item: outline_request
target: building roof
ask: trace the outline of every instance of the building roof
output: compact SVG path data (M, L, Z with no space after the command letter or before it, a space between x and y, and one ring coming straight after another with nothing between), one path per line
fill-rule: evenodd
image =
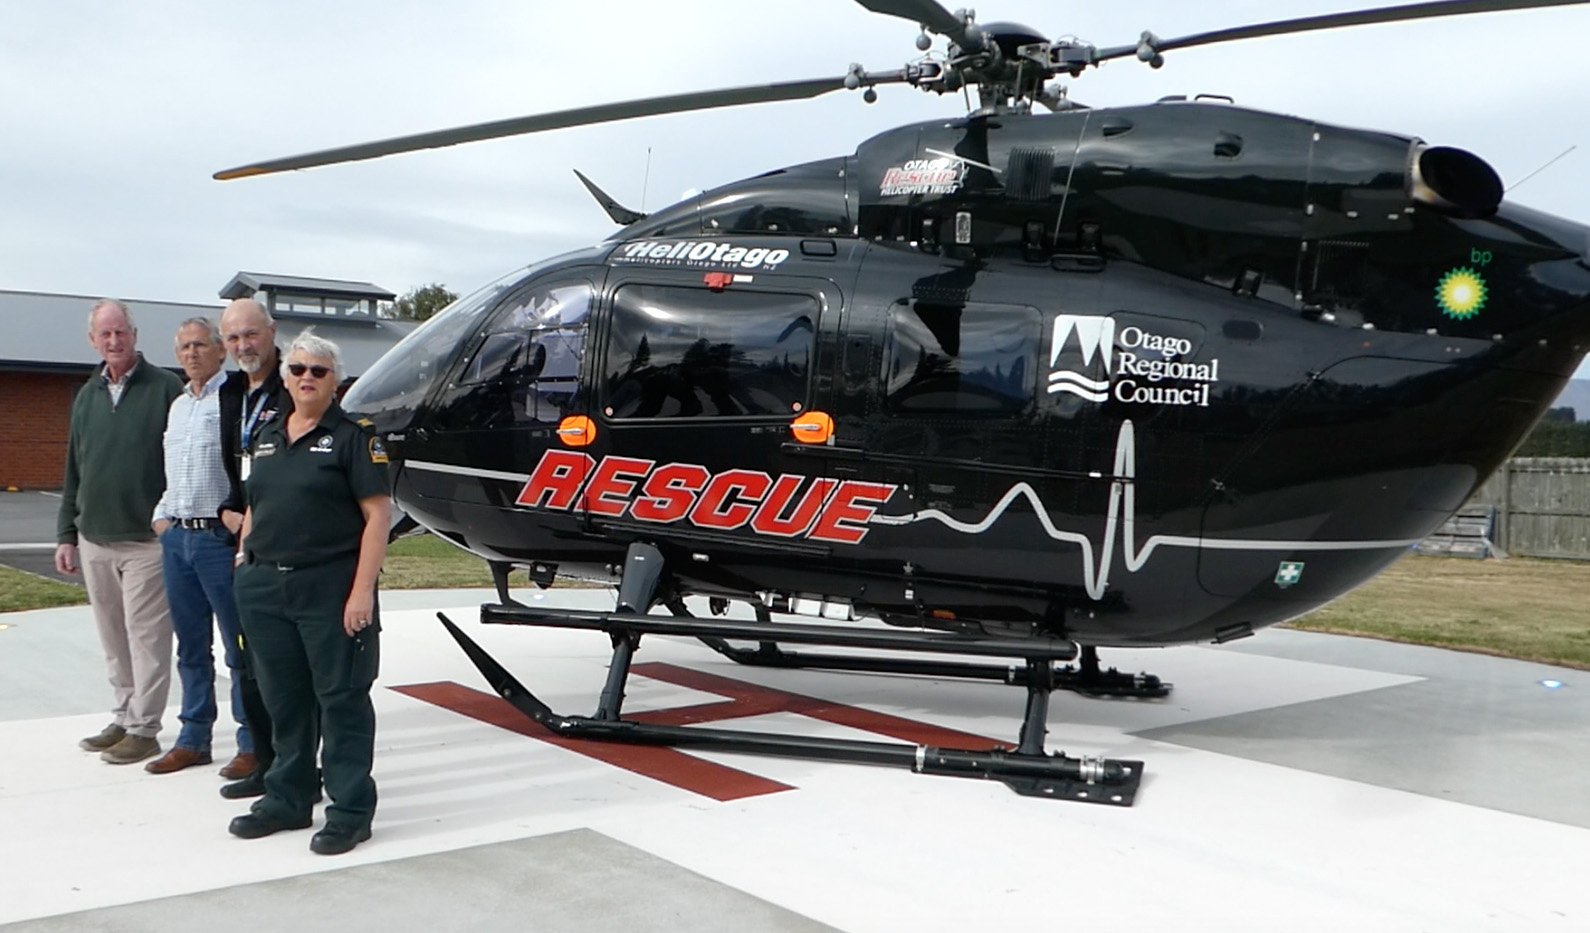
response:
M0 370L67 371L84 370L101 362L87 339L87 316L93 304L103 296L93 296L0 290ZM277 320L278 344L284 347L308 326L340 347L348 376L359 376L417 324L383 319L342 319L329 315L312 320L282 318ZM123 299L130 308L138 331L138 348L149 361L163 367L178 368L173 347L175 334L182 320L201 315L217 322L223 305L168 302Z
M250 297L262 290L275 292L294 293L356 298L368 298L383 301L390 301L396 298L395 294L372 283L366 282L259 273L244 271L235 275L220 292L220 297L227 299Z

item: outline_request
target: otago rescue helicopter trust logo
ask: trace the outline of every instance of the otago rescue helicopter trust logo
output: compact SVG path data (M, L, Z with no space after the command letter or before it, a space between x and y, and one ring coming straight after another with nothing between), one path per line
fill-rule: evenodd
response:
M646 239L626 244L612 255L611 261L616 264L634 264L713 268L733 267L748 270L772 271L789 258L789 250L780 248L747 247L730 241L667 240L663 241Z
M910 160L898 166L892 166L885 170L880 182L879 194L883 197L914 195L951 194L960 188L966 172L965 162L946 157L939 158Z
M1486 303L1488 291L1484 278L1480 273L1469 267L1458 267L1447 272L1440 281L1435 291L1436 303L1444 315L1459 320L1467 320L1478 315Z
M1099 404L1113 399L1125 403L1209 407L1212 385L1219 381L1219 358L1199 363L1185 359L1193 353L1193 341L1184 337L1157 333L1136 325L1119 326L1112 317L1060 314L1055 319L1051 349L1051 369L1047 391L1052 394L1065 392ZM1061 358L1069 349L1073 354L1071 366L1061 366ZM1080 356L1080 366L1075 365L1077 352Z
M515 502L521 506L664 525L684 521L700 528L720 532L747 528L760 535L788 539L802 538L840 544L860 544L877 509L895 493L895 485L789 474L775 477L759 471L735 469L715 473L701 465L608 455L599 460L576 451L550 450L543 455Z

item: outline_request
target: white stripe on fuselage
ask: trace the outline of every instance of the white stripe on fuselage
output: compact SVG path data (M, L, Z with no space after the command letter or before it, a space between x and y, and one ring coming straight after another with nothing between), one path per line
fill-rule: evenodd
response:
M529 474L499 471L424 461L408 460L403 462L405 468L426 471L516 482L522 485L529 480Z

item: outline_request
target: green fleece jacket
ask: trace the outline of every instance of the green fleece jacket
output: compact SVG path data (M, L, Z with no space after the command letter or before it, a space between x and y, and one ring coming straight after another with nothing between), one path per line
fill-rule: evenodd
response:
M170 404L183 390L182 381L172 373L144 361L141 353L118 404L113 407L100 366L76 395L71 412L64 486L57 527L57 543L76 544L80 535L98 543L152 540L150 516L165 488L163 438Z

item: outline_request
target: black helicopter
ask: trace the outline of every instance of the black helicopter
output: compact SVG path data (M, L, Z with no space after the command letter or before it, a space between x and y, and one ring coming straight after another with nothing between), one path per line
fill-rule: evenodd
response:
M1101 48L917 0L857 0L866 9L921 23L920 50L942 35L949 48L892 71L684 94L475 125L251 165L217 174L226 179L611 120L905 84L936 93L976 90L979 106L964 116L890 129L846 154L729 183L648 215L625 208L580 176L621 230L600 245L521 269L461 300L412 333L353 385L344 405L371 417L390 443L396 500L421 525L491 562L501 603L482 607L482 621L604 630L615 645L610 675L592 717L555 714L446 618L442 620L500 694L547 727L567 735L900 765L930 773L994 777L1028 794L1130 805L1142 763L1046 754L1043 739L1050 691L1159 697L1170 685L1100 668L1096 649L1229 641L1309 611L1367 581L1444 522L1521 441L1590 349L1590 229L1504 201L1497 172L1470 152L1197 98L1097 110L1072 103L1051 80L1120 57L1159 66L1169 51L1230 40L1583 0L1459 0L1326 15ZM943 749L644 724L622 718L628 665L645 632L694 636L741 663L991 678L1026 687L1029 703L1013 749ZM518 566L542 587L563 575L618 584L614 612L531 609L511 599L508 572ZM917 652L1022 659L1024 665L918 660ZM785 644L813 644L909 655L795 653ZM730 600L752 604L755 620L720 617ZM707 596L715 618L691 614L687 596ZM830 624L776 622L774 611L809 615Z

